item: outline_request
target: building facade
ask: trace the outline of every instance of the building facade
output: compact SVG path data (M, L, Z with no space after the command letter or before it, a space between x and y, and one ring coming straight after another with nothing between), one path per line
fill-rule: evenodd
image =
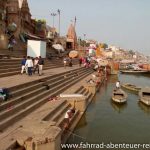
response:
M5 32L5 28L6 14L6 0L1 0L0 3L0 34L4 33Z
M3 3L5 5L6 11L6 18L5 25L6 25L5 27L7 30L9 26L10 30L14 28L11 26L15 25L16 29L15 33L13 34L17 37L15 38L19 37L20 33L28 33L33 34L35 30L35 21L31 19L31 15L27 0L5 0L6 2L5 4Z

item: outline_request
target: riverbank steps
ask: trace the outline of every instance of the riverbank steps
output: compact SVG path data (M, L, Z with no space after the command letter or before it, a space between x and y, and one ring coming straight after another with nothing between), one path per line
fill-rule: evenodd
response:
M21 58L13 58L9 59L0 59L0 65L1 63L0 70L0 78L14 75L22 73L21 72ZM44 59L44 65L43 69L46 70L56 68L54 69L58 68L63 67L63 60L60 58L52 58L51 60L47 59ZM73 65L77 65L78 64L78 60L77 59L73 59Z
M46 78L46 84L51 88L48 90L43 86L43 82L35 82L35 81L20 85L11 88L12 92L12 99L0 105L0 127L1 131L0 136L0 150L9 150L11 149L16 150L26 149L24 150L32 150L36 149L41 150L61 150L60 143L66 143L69 137L78 123L85 111L86 111L87 107L92 100L96 93L98 87L95 83L91 84L87 83L88 80L92 78L93 70L84 68L79 68L77 69ZM74 106L75 112L69 123L69 130L63 130L64 116L66 111ZM56 100L48 99L51 97L58 96L61 94L81 94L82 96L78 98L74 96L68 98L60 97ZM9 108L10 105L13 108Z

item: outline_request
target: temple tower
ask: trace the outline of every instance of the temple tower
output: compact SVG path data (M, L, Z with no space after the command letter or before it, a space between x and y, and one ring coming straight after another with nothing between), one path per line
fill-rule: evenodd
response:
M30 32L32 33L32 29L33 30L31 26L31 15L27 0L23 0L21 9L22 23L23 29L22 27L23 30L22 31L27 33Z
M69 27L67 35L67 46L66 44L67 49L76 49L77 47L77 38L75 28L73 24L72 23Z

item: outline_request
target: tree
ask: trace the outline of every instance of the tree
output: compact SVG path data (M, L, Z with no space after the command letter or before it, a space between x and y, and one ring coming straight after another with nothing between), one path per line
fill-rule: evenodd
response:
M104 49L108 48L108 45L105 43L100 43L100 48L104 48Z

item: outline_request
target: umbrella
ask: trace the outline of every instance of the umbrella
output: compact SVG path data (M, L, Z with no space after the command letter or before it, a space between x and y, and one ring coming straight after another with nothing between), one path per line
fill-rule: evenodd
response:
M57 50L65 52L64 51L64 49L62 45L58 44L54 44L52 47Z
M74 58L76 58L78 55L78 51L73 50L73 52L72 50L69 54L69 57Z

